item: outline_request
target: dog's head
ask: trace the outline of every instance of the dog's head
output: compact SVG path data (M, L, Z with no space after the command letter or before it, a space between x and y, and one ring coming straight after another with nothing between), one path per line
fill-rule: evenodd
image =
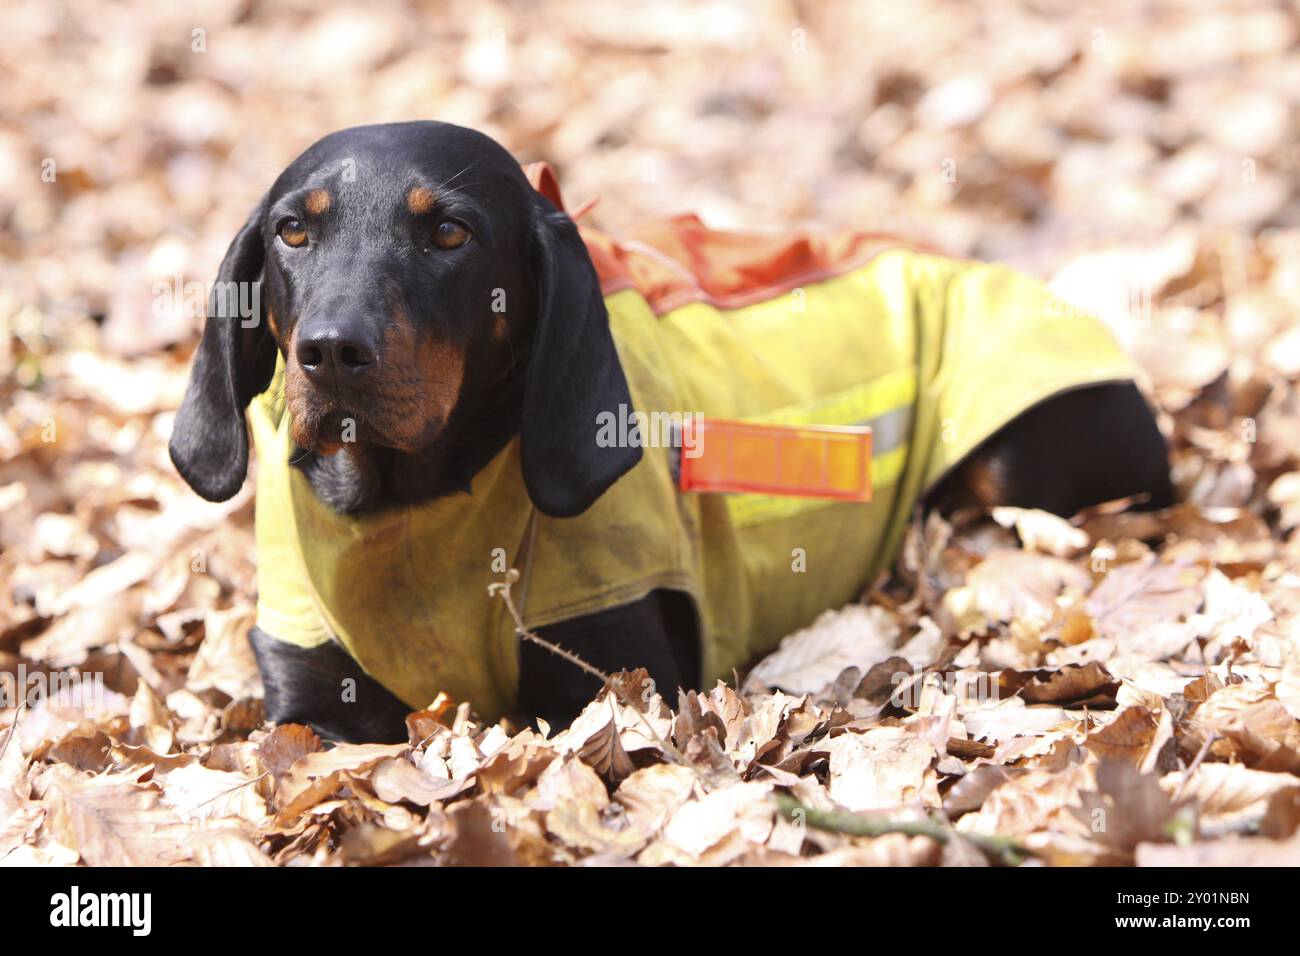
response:
M221 265L190 382L170 443L171 458L186 481L207 500L223 501L236 494L246 475L248 446L243 410L271 381L278 349L286 367L285 396L294 441L304 453L426 463L430 470L455 466L456 444L488 425L487 418L511 415L518 421L525 486L540 511L555 516L578 515L639 459L640 449L597 447L597 414L631 403L595 272L574 223L533 188L506 150L482 134L448 124L421 122L353 128L329 135L312 146L280 175L233 241ZM513 389L523 397L511 411L500 397Z

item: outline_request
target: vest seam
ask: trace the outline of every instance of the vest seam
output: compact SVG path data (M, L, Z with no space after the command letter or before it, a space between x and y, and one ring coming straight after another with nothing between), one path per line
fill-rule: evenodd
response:
M699 279L680 263L658 250L651 257L640 248L647 245L637 240L631 251L657 261L662 257L672 262L677 269L690 275L693 285L674 288L657 297L637 288L631 276L616 276L602 285L602 296L630 289L638 291L657 319L682 307L703 302L724 311L747 307L775 299L805 285L818 284L840 278L868 265L881 256L894 251L925 252L924 246L895 239L881 239L889 244L854 257L838 265L808 270L779 280L736 292L721 294L710 293L699 285Z

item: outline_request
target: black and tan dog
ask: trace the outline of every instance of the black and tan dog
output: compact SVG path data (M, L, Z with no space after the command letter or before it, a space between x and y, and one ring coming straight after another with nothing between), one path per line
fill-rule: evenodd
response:
M1171 499L1165 444L1120 352L1097 322L1062 307L1035 282L995 266L941 259L877 236L762 238L712 232L685 216L628 242L576 229L545 170L536 184L495 141L462 127L422 122L348 129L319 141L281 173L228 249L170 447L177 469L203 498L227 500L246 479L250 419L258 448L259 616L253 639L271 720L307 722L337 739L402 738L404 715L445 689L489 718L503 712L565 724L595 692L596 681L532 644L522 644L485 585L508 565L525 572L519 595L528 626L606 671L644 666L660 688L692 687L737 668L824 609L850 601L891 558L917 504L1015 504L1068 515L1090 504L1137 494L1156 507ZM657 411L793 424L873 424L875 500L867 503L678 493L673 484L673 454L616 423ZM260 309L240 317L231 289L258 282Z

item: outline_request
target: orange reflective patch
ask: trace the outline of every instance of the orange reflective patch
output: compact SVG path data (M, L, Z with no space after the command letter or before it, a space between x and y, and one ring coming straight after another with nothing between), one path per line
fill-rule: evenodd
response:
M704 417L695 422L687 420L681 464L680 488L691 492L739 492L861 501L872 500L871 468L872 442L870 426L806 426L772 425Z

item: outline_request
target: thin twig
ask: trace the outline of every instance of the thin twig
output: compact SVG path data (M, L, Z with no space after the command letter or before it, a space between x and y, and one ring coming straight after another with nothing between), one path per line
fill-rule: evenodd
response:
M2 761L7 751L9 745L15 733L22 713L27 700L20 701L13 719L8 729L3 747L0 747L0 761Z
M1191 763L1185 771L1174 799L1175 804L1180 799L1191 777L1202 762L1213 744L1220 738L1217 732L1211 731Z
M510 568L505 575L505 581L488 584L488 594L502 598L513 620L515 633L520 637L540 646L574 665L586 673L602 681L636 716L654 740L673 761L691 770L703 781L702 775L671 742L665 739L658 733L638 706L628 698L618 683L609 675L562 647L541 637L526 627L512 597L511 588L520 578L518 569Z
M611 676L583 660L575 654L558 645L543 638L526 628L512 598L511 586L518 581L519 575L517 569L510 569L504 582L494 582L487 587L489 595L502 597L514 622L514 629L518 635L544 648L606 684L612 684Z
M809 807L786 795L778 795L776 799L781 813L788 819L816 829L853 836L876 837L891 833L928 837L946 845L954 836L962 837L995 859L1008 865L1018 865L1031 852L1013 838L969 833L958 834L943 822L930 818L919 820L895 820L883 817L873 817L846 811L830 811Z

